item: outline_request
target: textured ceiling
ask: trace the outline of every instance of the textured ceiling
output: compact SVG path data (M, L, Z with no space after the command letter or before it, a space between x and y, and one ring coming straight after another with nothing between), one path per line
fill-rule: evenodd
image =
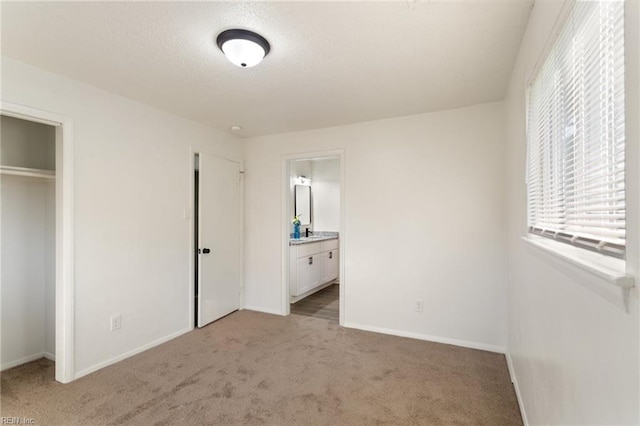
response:
M503 98L533 1L510 0L494 1L459 1L407 2L8 2L1 2L2 54L226 131L234 124L244 128L238 135L245 137L317 128L434 111L499 100ZM236 27L256 31L269 40L272 50L262 63L254 68L242 69L227 61L215 44L215 36L223 30Z

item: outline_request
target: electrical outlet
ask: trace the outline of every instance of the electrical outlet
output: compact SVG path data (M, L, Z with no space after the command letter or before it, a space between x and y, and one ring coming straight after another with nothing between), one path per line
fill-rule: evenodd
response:
M115 331L121 329L122 323L122 321L121 314L113 314L111 317L111 322L110 320L111 327L111 331Z
M421 299L417 299L415 303L415 312L419 312L419 313L423 312L423 300Z

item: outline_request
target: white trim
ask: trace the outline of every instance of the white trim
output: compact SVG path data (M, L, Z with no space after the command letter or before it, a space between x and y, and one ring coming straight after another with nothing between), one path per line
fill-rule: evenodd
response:
M53 354L49 352L43 352L42 355L45 358L54 362L55 362L55 354Z
M290 180L291 170L289 158L283 155L282 162L282 194L281 198L282 204L282 219L283 221L281 235L282 233L282 251L281 256L282 260L281 271L282 282L281 289L281 310L280 315L286 316L290 315L290 284L289 280L290 262L289 247L290 231L290 220L289 216L290 206Z
M517 381L517 376L516 378L515 370L511 356L508 351L505 355L510 376L511 380L513 384L521 415L524 425L527 426L529 425L524 404Z
M101 369L138 354L153 348L176 338L191 331L191 328L187 328L180 331L173 333L161 338L120 355L114 357L106 361L97 364L77 372L74 379L78 379Z
M616 286L621 287L629 288L634 286L634 277L625 274L625 262L619 259L603 255L546 238L529 235L521 238L523 241L535 247L543 250L591 273Z
M244 305L245 295L244 270L245 264L244 257L244 231L245 205L244 201L245 185L245 179L244 160L239 160L240 198L240 236L239 234L240 242L240 284L239 305L239 309L243 309Z
M56 257L57 268L56 291L56 380L65 383L72 381L75 374L75 301L74 250L74 179L73 122L69 119L56 129L56 141L62 140L62 144L56 143L56 163L63 167L57 167L56 192L56 237L57 253L62 255Z
M406 337L421 340L452 345L462 347L487 351L490 352L505 354L506 352L506 347L470 341L442 337L413 332L392 329L367 325L350 322L345 322L344 327L390 335L402 337Z
M546 259L564 272L570 274L577 272L585 273L596 279L580 279L576 281L627 312L629 311L629 303L630 291L634 286L634 277L625 273L625 261L600 254L542 237L529 235L520 238L530 247L536 248L536 252L544 255Z
M346 305L346 291L344 283L346 282L346 263L344 260L346 257L346 239L347 233L345 232L346 220L346 175L345 171L346 157L346 151L342 150L340 157L340 172L341 176L340 183L340 223L339 246L339 275L337 282L340 284L339 289L339 325L344 326L346 319L347 306Z
M0 371L4 371L14 367L28 363L42 358L47 356L42 352L33 354L16 360L4 363L3 362L0 368Z
M345 287L346 283L345 266L346 249L345 214L345 149L288 154L282 155L282 233L282 272L282 283L281 292L282 296L281 315L290 316L290 297L289 274L289 239L290 219L288 214L290 205L290 160L316 159L338 157L340 161L340 215L339 248L340 253L339 266L340 293L339 298L339 325L344 326L346 315L346 298Z
M56 342L55 356L57 360L55 367L55 380L66 384L74 379L74 340L75 336L74 329L75 325L74 300L75 289L74 276L74 263L73 178L74 167L73 156L73 120L68 117L26 106L0 100L0 114L35 122L56 126L56 234L56 279L55 314L56 318L55 335Z
M45 111L1 100L0 101L0 108L2 115L15 118L26 120L37 123L53 126L59 126L69 118Z
M268 309L261 307L249 305L247 305L242 308L244 310L248 310L258 312L275 315L280 316L286 316L280 311L272 309Z

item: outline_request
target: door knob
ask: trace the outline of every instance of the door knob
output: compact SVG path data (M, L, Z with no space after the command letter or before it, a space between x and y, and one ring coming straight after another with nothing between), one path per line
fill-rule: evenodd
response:
M205 254L209 254L210 253L210 249L209 248L205 248L201 251Z

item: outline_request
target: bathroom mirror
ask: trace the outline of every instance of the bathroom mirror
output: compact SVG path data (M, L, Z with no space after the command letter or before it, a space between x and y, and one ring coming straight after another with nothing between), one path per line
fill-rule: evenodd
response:
M295 215L300 217L301 225L309 225L311 222L311 190L310 186L302 185L295 185Z

